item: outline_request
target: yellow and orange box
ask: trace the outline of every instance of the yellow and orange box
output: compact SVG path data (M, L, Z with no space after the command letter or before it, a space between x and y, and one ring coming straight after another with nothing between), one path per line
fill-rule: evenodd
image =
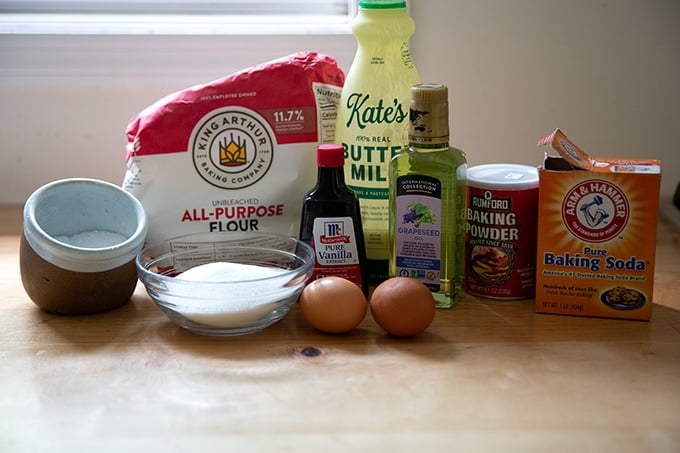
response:
M558 129L539 141L538 146L551 146L559 155L554 156L547 153L543 166L539 168L539 187L537 269L535 306L536 312L571 315L649 320L652 312L657 219L661 173L661 162L654 159L593 158L566 137L562 131Z

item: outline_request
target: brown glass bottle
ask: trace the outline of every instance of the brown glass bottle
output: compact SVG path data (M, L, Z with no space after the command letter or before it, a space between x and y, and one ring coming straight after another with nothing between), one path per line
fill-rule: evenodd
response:
M317 146L317 162L318 172L317 183L305 197L302 210L299 239L311 246L315 252L315 261L312 279L328 276L336 276L346 278L356 284L368 295L368 284L365 271L366 256L359 202L353 191L346 186L344 174L344 149L341 145L325 144Z

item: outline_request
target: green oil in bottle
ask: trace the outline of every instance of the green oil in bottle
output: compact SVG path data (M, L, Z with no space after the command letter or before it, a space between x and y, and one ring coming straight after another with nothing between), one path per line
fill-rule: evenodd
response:
M437 308L449 308L455 305L463 291L464 271L464 231L466 155L463 151L449 145L448 105L448 88L440 84L419 84L412 87L409 119L410 123L408 136L409 144L398 152L390 162L389 179L389 236L390 240L389 269L390 276L404 276L419 280L432 290Z

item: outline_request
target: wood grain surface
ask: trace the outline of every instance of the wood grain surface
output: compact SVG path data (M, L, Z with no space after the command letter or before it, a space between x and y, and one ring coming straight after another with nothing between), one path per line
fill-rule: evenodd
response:
M25 294L18 274L18 231L0 233L0 452L54 451L164 451L487 451L672 452L680 445L680 235L662 221L659 226L653 319L649 322L534 314L533 301L497 302L467 296L452 310L438 310L432 326L423 334L410 340L388 337L368 315L357 330L347 335L326 335L309 328L296 306L282 321L256 334L230 338L211 338L192 334L172 324L139 286L129 304L108 313L79 317L53 316L38 309ZM0 224L7 225L16 217L16 209L0 210Z

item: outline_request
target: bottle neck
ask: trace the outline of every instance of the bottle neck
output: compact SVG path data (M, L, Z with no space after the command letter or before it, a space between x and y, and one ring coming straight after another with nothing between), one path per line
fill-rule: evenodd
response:
M448 117L446 116L434 122L422 121L416 124L412 121L409 128L408 139L409 145L418 148L426 148L430 149L439 148L447 148L449 145L449 130L447 122Z
M448 103L444 102L436 102L418 103L412 100L409 113L409 117L410 123L408 133L408 140L410 145L420 148L436 148L447 147L449 142Z
M318 167L317 174L317 186L320 188L342 188L346 187L343 167Z
M358 14L352 23L352 31L359 43L369 44L391 42L408 43L408 41L413 35L415 31L415 22L408 14L405 8L389 9L367 9L359 8ZM385 44L380 44L382 48Z
M419 141L409 140L409 147L415 149L422 150L435 151L439 151L449 149L449 142L447 136L446 140L437 140L436 142L430 141Z

